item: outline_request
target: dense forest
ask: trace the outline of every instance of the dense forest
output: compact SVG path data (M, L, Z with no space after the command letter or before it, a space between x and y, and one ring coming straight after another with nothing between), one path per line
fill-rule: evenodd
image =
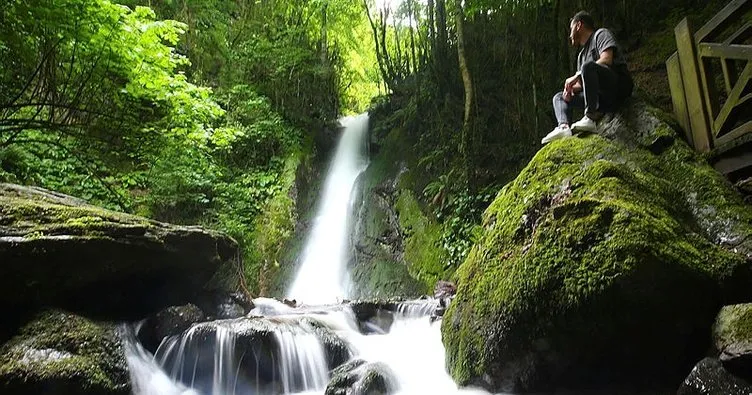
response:
M248 286L254 295L267 287L259 286L276 272L279 251L295 227L293 188L300 170L326 160L337 116L371 109L383 131L398 126L406 130L405 144L413 145L415 170L426 175L414 188L424 208L442 224L440 247L446 251L451 267L457 267L467 252L481 213L501 186L513 178L539 148L538 140L554 122L549 99L573 68L574 56L567 43L569 17L578 9L589 9L624 42L642 96L660 106L669 107L663 61L674 50L670 30L684 14L704 21L718 9L720 2L689 1L653 2L544 1L460 2L443 0L388 2L330 0L253 2L213 0L149 1L13 1L0 10L0 180L39 186L77 196L99 205L174 223L200 224L229 233L244 246Z

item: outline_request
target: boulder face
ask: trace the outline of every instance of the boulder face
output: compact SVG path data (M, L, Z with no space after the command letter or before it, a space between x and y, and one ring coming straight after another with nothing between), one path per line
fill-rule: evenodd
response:
M379 362L373 363L369 363L361 359L355 359L334 369L331 374L332 378L326 388L325 395L388 395L396 392L397 387L392 370L386 365Z
M676 395L749 395L752 391L752 383L735 376L727 371L723 366L719 360L712 358L705 358L695 367L679 389Z
M484 233L456 274L458 292L443 318L442 329L449 371L460 385L479 385L495 391L526 391L618 387L676 387L706 351L714 318L721 305L752 299L752 212L727 182L677 137L677 130L654 109L635 101L604 125L603 135L582 136L556 141L542 148L516 179L505 186L483 216Z
M747 380L752 382L752 304L741 304L723 307L717 317L713 329L713 343L717 355L725 368L731 372Z
M229 263L237 254L237 245L234 240L219 233L196 227L171 225L91 206L80 200L41 189L0 183L0 277L0 301L7 306L15 306L19 312L32 310L40 306L54 306L81 313L87 316L114 319L140 318L167 306L188 303L197 290L209 288L226 288L234 270Z
M125 395L130 394L129 376L120 337L115 327L108 324L99 324L77 316L57 311L48 311L40 314L22 328L17 336L0 348L0 393L7 395L46 394L109 395Z

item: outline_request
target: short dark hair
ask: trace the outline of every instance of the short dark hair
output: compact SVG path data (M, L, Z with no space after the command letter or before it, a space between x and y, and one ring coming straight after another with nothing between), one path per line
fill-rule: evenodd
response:
M588 12L584 11L579 11L571 18L570 24L578 22L582 22L584 26L592 30L596 29L595 28L595 23L593 18Z

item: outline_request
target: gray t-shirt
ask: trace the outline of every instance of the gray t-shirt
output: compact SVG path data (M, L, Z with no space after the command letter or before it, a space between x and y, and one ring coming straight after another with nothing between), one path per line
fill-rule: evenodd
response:
M611 67L618 72L628 73L626 61L622 50L611 32L608 29L602 28L595 31L583 47L578 56L577 69L581 71L584 64L591 61L596 61L600 58L600 54L609 48L613 48L613 63Z

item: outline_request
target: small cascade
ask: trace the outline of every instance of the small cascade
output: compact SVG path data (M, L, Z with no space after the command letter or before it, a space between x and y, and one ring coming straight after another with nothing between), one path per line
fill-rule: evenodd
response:
M329 378L328 367L323 346L315 335L311 333L298 333L290 331L277 331L274 336L280 349L280 359L279 364L280 380L285 394L291 393L294 389L315 390L320 390L325 388Z
M421 318L430 316L436 309L439 304L439 301L435 299L427 299L425 300L412 301L400 303L397 307L397 311L402 318Z
M182 335L165 338L153 358L172 380L197 390L200 394L223 395L245 394L249 392L264 394L288 394L302 391L323 390L328 382L329 365L326 352L320 338L321 334L312 323L313 318L302 316L273 316L269 318L244 318L203 323L194 325Z
M354 186L357 178L367 167L367 158L364 154L368 123L368 114L362 114L355 117L346 117L341 120L344 129L327 177L324 190L313 228L301 258L301 265L293 284L288 293L288 297L296 299L310 305L332 303L339 301L346 297L345 291L347 282L346 271L349 218L352 211L352 198Z
M133 329L129 327L124 326L118 329L123 339L123 344L127 362L129 367L130 379L133 389L133 393L137 395L199 395L199 393L171 379L161 368L151 355L137 340Z

